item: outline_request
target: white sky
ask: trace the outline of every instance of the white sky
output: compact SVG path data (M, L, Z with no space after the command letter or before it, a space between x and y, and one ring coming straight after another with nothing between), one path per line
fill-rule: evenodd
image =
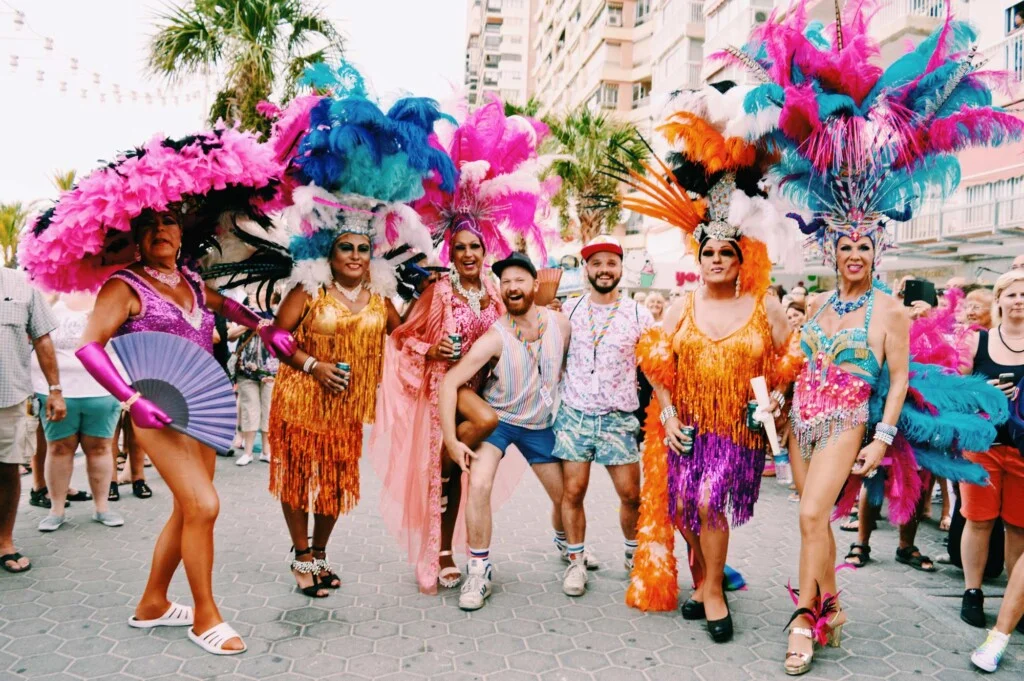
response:
M30 201L56 196L50 180L55 170L77 170L82 175L119 152L142 143L158 132L177 138L201 128L208 102L199 101L159 104L146 105L141 94L137 103L131 103L129 91L154 92L166 84L144 73L145 46L153 28L154 18L165 4L157 0L0 0L0 86L4 112L0 135L0 201ZM347 38L346 58L360 69L374 91L386 102L402 92L448 100L463 80L464 54L465 0L320 0L327 13ZM24 11L27 27L16 31L14 10ZM53 52L45 51L43 39L33 35L32 31L54 39ZM112 84L119 84L123 103L113 103ZM71 56L80 59L77 74L70 68ZM17 69L8 65L12 54L20 56ZM59 81L68 82L68 93L59 92ZM93 85L93 72L101 73L100 86ZM36 82L38 69L45 71L43 83ZM202 89L201 80L182 90ZM98 92L107 92L106 103L100 103ZM85 100L81 96L82 87L90 90Z

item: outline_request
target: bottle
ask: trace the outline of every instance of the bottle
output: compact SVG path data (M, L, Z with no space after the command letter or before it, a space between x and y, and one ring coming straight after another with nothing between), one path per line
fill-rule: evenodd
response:
M788 485L792 483L792 477L788 450L785 448L781 448L778 454L773 457L776 470L776 482L781 485Z

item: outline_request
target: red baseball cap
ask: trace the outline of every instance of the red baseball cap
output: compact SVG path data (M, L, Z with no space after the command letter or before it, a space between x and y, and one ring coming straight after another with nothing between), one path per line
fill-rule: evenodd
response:
M584 260L588 260L593 254L600 252L608 252L623 256L623 249L617 240L611 236L603 235L594 238L581 249L581 254Z

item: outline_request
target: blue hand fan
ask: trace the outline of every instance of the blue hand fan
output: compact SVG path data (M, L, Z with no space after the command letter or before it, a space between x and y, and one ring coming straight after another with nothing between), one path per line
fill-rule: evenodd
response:
M225 371L212 355L196 344L178 336L161 332L139 332L113 338L111 343L136 391L162 409L172 420L170 427L220 452L226 452L231 448L237 425L237 407L233 386Z

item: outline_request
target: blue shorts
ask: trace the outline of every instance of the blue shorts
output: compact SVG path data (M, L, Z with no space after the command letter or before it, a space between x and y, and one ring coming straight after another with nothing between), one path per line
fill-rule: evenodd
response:
M551 427L539 429L530 429L500 421L498 425L492 433L485 441L498 449L504 455L509 446L514 445L521 451L524 457L530 465L553 463L560 463L560 459L551 455L555 443L554 432Z
M53 442L77 435L82 435L96 438L109 439L113 438L121 411L120 402L111 396L80 398L65 398L67 416L59 422L50 422L45 418L47 396L36 393L41 403L40 416L46 441Z
M592 462L605 466L635 464L640 460L637 442L637 435L640 425L638 419L630 412L615 411L602 415L587 415L562 403L553 427L557 440L552 454L563 461L584 463Z

